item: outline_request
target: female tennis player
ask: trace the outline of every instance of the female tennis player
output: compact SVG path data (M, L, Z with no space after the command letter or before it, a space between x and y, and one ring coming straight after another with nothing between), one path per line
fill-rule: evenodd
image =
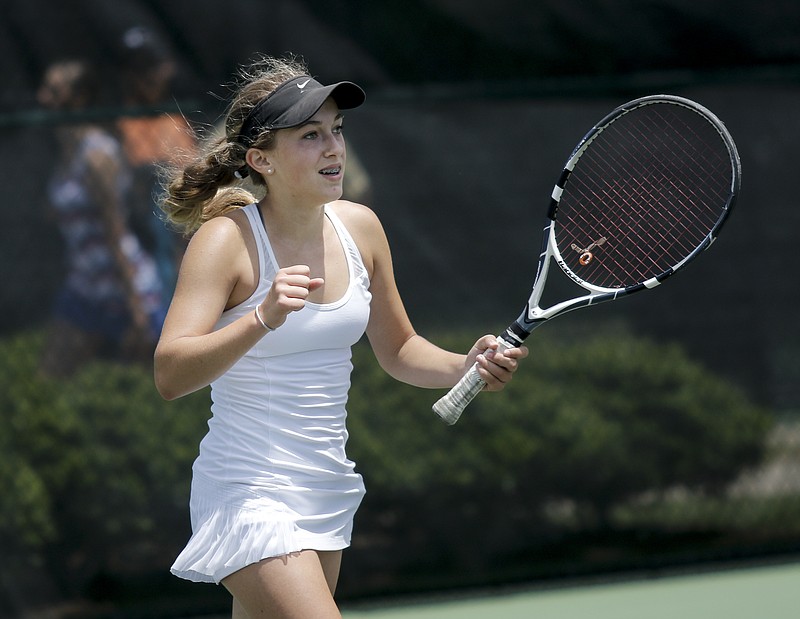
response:
M295 59L266 58L241 72L242 85L229 106L223 136L199 159L177 171L169 184L164 207L173 221L192 233L155 357L155 380L161 395L170 400L211 384L212 417L193 469L191 500L192 537L171 570L184 579L221 583L233 594L233 617L340 618L334 597L343 547L349 546L354 514L364 495L362 479L346 455L345 409L351 373L351 347L366 332L379 364L394 378L420 387L449 388L476 362L490 392L502 389L529 351L520 347L497 353L494 336L482 336L467 354L449 353L414 332L395 284L389 247L379 219L367 207L340 199L346 159L342 111L362 105L365 92L350 81L323 86ZM248 175L264 195L258 201L238 186L237 179Z

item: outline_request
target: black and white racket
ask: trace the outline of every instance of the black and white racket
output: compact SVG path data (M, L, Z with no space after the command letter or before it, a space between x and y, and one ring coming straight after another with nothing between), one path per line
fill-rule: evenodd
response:
M708 109L688 99L667 95L654 95L630 101L608 114L583 137L569 158L552 192L533 290L522 314L497 338L501 350L520 345L533 330L547 320L571 310L611 300L658 285L684 267L712 244L733 208L740 185L741 165L734 141L721 121ZM446 423L453 424L485 384L474 367L432 408ZM552 258L570 279L589 293L543 308L539 306Z

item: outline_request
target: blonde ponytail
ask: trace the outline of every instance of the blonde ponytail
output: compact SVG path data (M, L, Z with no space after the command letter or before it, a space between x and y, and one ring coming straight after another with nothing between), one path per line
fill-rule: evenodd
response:
M183 167L167 172L162 209L168 222L189 236L208 220L256 201L255 194L241 185L240 178L247 175L254 190L268 191L264 177L251 171L245 161L247 149L237 137L244 119L253 108L283 82L307 72L306 65L296 58L280 59L264 56L250 66L240 68L238 77L241 84L228 109L224 126L224 135L209 141L203 153ZM250 148L268 150L273 146L274 132L265 129L251 144Z
M237 144L228 142L225 138L217 138L202 154L182 168L174 170L168 174L162 208L167 219L172 226L182 231L185 235L190 235L208 220L256 201L254 194L243 187L235 185L238 181L234 173L244 165L244 148Z

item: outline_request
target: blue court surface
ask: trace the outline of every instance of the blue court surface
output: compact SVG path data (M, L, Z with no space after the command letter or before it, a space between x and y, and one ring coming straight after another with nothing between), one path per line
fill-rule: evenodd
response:
M480 594L396 601L382 605L344 607L344 619L517 619L800 619L800 563L785 564L648 578L550 588L518 589Z

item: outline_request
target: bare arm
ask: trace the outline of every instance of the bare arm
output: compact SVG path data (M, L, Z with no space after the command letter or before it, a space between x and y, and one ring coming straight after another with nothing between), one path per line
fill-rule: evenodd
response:
M134 284L134 268L122 248L122 240L126 230L124 214L123 198L117 184L120 171L120 162L103 150L95 148L87 154L88 170L87 176L89 190L95 203L99 206L107 242L117 267L134 327L138 337L145 337L148 332L148 320L138 293Z
M249 313L219 330L213 330L223 311L247 299L255 288L257 274L241 227L242 213L228 217L220 217L207 222L195 235L187 248L174 295L155 354L155 382L160 394L167 399L177 398L202 388L223 374L262 338L270 336L253 313ZM321 285L323 280L308 277L308 267L294 266L279 270L268 296L258 308L262 317L269 325L277 328L284 322L288 313L302 308L309 293Z
M467 354L459 354L442 349L416 333L407 315L395 282L390 249L382 227L376 216L365 207L354 205L345 216L348 227L354 232L371 275L371 291L373 296L367 334L379 364L389 374L400 381L420 387L435 388L452 387L471 366L477 362L480 375L487 383L487 390L501 390L517 368L518 360L528 355L527 348L511 349L496 356L493 351L498 345L492 335L482 336Z

